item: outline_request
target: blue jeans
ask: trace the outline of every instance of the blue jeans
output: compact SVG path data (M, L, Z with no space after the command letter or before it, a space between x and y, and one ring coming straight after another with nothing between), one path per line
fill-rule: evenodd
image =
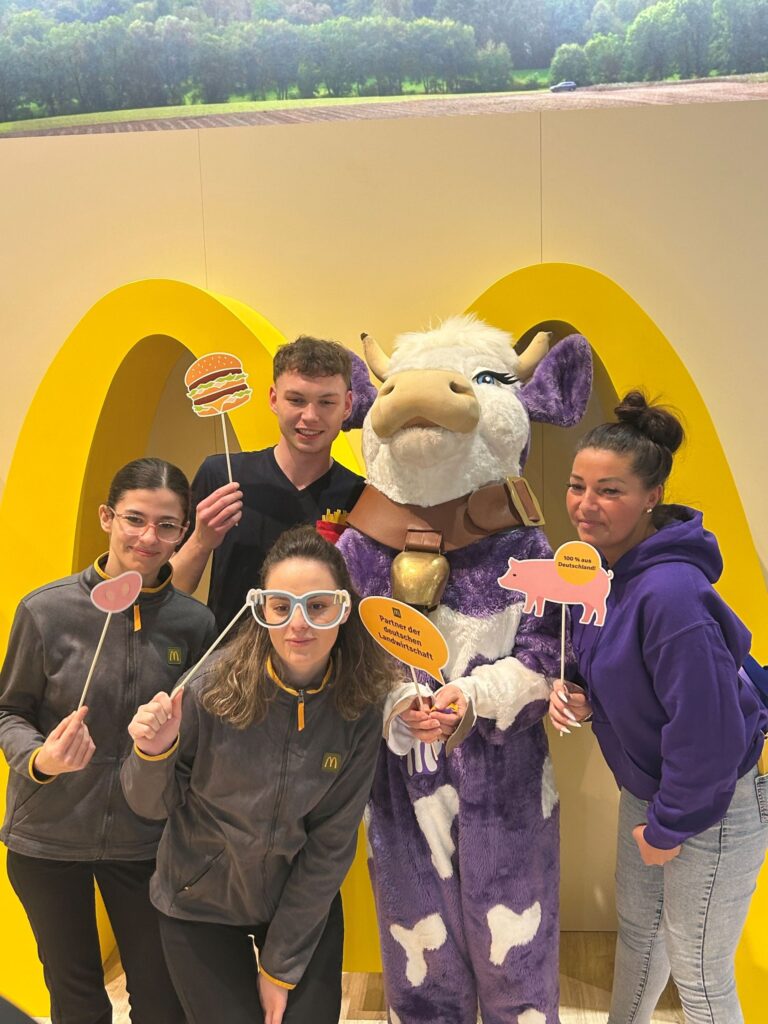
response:
M622 790L620 802L616 878L616 898L619 923L612 999L608 1024L647 1024L671 973L677 985L687 1024L741 1024L743 1018L735 988L734 955L768 843L768 775L759 776L755 768L739 780L726 816L717 824L684 842L680 854L662 867L644 865L631 831L636 825L645 822L647 803Z

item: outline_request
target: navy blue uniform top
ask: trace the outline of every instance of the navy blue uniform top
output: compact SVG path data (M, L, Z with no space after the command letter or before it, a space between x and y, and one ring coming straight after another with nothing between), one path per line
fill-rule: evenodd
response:
M304 489L297 489L278 466L272 447L258 451L231 454L233 480L238 482L243 493L243 514L239 524L231 529L214 553L208 602L221 631L243 605L248 590L259 586L261 569L266 553L281 533L294 525L313 524L329 510L349 512L364 488L364 479L334 461L328 471ZM192 482L193 506L228 481L225 455L207 457ZM190 534L194 527L193 513Z

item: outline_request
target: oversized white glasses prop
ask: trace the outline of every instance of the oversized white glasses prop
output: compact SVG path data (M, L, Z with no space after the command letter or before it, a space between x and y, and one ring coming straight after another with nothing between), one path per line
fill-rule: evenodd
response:
M201 657L182 678L173 689L171 697L184 687L189 678L197 671L214 651L249 607L254 613L254 617L257 617L254 608L259 599L259 595L264 594L264 591L252 589L246 594L246 600L244 604ZM341 595L346 600L348 608L350 602L349 595L346 591L330 592L328 593ZM343 602L340 607L339 622L343 614L344 607ZM306 598L311 595L301 595ZM295 595L286 595L290 597L295 597ZM311 624L317 628L315 622ZM318 628L330 628L327 626Z
M318 629L327 629L335 627L341 622L351 605L350 594L345 590L317 590L298 595L286 591L257 589L249 592L248 598L251 602L251 610L254 617L265 628L282 628L288 625L293 618L296 608L300 608L304 619L309 626Z
M204 356L194 362L186 372L184 381L193 410L198 417L220 416L221 420L229 482L233 482L226 424L225 414L247 403L252 395L252 390L247 383L247 376L240 360L230 353L215 352Z
M143 586L142 575L136 571L128 571L118 576L102 581L93 588L90 595L91 600L95 607L106 614L106 619L78 704L78 709L82 706L100 654L112 614L122 612L134 604Z
M581 624L589 624L594 617L594 625L600 627L604 625L613 572L602 568L599 552L589 544L579 541L571 541L560 546L551 559L508 560L508 570L497 582L505 589L519 592L524 595L523 612L543 617L546 601L561 604L560 682L565 690L564 670L565 666L567 605L582 605ZM564 732L557 730L561 738Z

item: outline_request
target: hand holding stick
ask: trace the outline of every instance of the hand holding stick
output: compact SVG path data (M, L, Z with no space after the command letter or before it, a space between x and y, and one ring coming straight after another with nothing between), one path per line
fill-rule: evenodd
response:
M156 756L170 749L179 734L182 709L183 689L179 689L172 698L164 691L160 691L147 704L139 706L128 728L129 734L141 752L150 756Z
M85 722L88 709L84 707L67 715L48 735L43 745L35 753L32 769L34 774L53 777L63 773L80 771L90 762L96 749Z
M564 677L565 661L566 615L566 607L564 603L562 607L561 630L561 656L560 679L556 681L550 694L549 709L550 720L558 732L559 736L570 734L572 728L581 728L582 721L590 715L591 709L584 690L576 684L567 682Z

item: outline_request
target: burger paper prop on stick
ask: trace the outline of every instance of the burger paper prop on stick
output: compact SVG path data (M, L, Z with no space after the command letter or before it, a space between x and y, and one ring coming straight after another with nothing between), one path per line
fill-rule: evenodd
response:
M199 417L221 416L229 480L232 483L232 477L227 434L224 414L245 404L252 397L252 390L247 383L247 375L244 371L240 360L232 354L219 352L205 355L194 362L187 371L184 379L188 397L192 403L193 410Z
M252 395L252 390L247 384L247 375L243 370L241 362L237 357L227 353L213 353L204 356L194 362L185 374L185 383L196 414L201 417L223 414L246 403Z

